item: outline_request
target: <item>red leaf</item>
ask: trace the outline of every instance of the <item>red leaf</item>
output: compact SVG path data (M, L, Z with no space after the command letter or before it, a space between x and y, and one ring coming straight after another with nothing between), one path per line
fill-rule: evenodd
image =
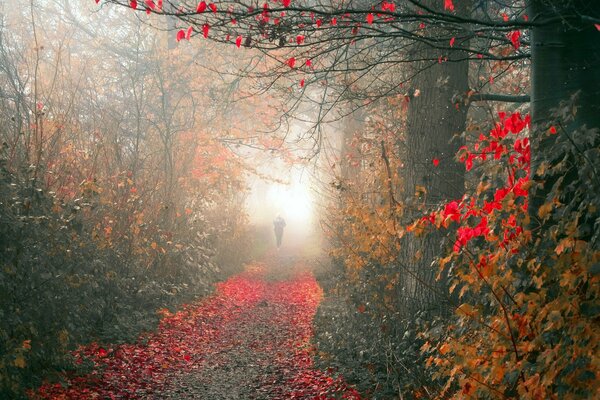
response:
M178 42L185 38L186 34L186 33L183 29L178 31L176 37L176 41Z
M205 11L207 7L207 5L205 1L203 1L198 4L196 12L199 13L201 13Z
M100 0L95 0L95 3L98 4Z
M551 126L549 129L549 133L552 134L557 134L557 130L555 126Z
M107 356L108 354L107 350L101 347L101 348L98 349L97 355L102 358Z
M453 48L455 41L455 37L452 37L449 42L451 48L452 46Z
M304 42L305 38L305 36L303 35L297 35L296 40L297 44L300 45Z
M191 356L189 354L185 354L187 355L183 355L185 356L183 357L185 361L189 361L187 362L191 361Z
M367 310L366 309L365 305L362 304L358 306L357 309L359 313L363 313Z
M419 29L424 29L426 25L422 22L419 24Z
M305 79L301 79L299 84L301 88L304 87L305 83Z
M291 2L291 0L282 0L282 5L287 8L288 7L290 6Z
M336 26L337 24L337 17L336 19L335 17L331 19L331 24L332 26Z
M516 51L520 46L520 31L516 30L517 31L510 32L508 35L508 37Z
M387 11L394 12L396 8L395 3L391 2L383 1L381 7L383 11Z
M136 0L131 0L129 4L132 9L136 10L138 5Z
M312 63L311 59L307 59L305 63L306 66L309 67L313 64Z
M317 20L316 21L316 26L319 27L322 25L322 21L323 20L319 19Z
M451 11L451 12L454 11L454 5L452 0L444 0L444 9Z
M440 159L434 158L432 161L433 165L436 167L438 166L440 161L438 160Z
M289 58L286 62L286 63L290 68L294 68L295 64L295 60L296 61L294 57Z
M595 28L599 31L600 31L600 24L594 24Z
M192 32L193 32L193 27L191 26L189 27L188 28L186 32L185 38L188 40L190 40Z
M217 11L217 6L213 3L211 3L207 6L213 11L211 12L216 13Z
M209 31L210 28L208 24L204 24L202 28L203 32L203 36L206 38L208 37Z
M366 18L366 20L368 24L372 24L374 19L374 17L372 13L369 13Z
M237 48L240 48L242 41L242 36L238 36L236 39L235 43Z
M146 0L145 2L147 7L149 8L147 9L152 9L152 10L156 8L156 6L153 0Z

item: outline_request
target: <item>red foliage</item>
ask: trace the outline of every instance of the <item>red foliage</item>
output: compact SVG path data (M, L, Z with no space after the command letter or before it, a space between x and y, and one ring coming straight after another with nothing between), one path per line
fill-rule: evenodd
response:
M516 50L520 47L521 43L520 42L520 38L521 34L520 31L516 30L517 31L513 31L508 34L508 38L509 38L515 50Z
M423 217L416 223L426 223L438 226L448 226L450 222L455 222L461 225L457 230L457 237L453 248L457 253L472 240L478 237L485 237L489 234L488 221L495 217L495 213L503 208L503 202L510 197L511 202L518 198L524 198L522 207L525 211L527 207L528 186L530 170L530 145L528 137L518 138L513 138L509 141L504 140L509 134L517 135L530 125L530 115L523 117L518 112L512 114L507 118L506 114L501 112L498 116L500 120L488 135L480 134L478 142L473 146L477 153L471 151L464 145L460 150L459 160L464 163L467 170L472 169L474 161L484 162L490 154L496 161L503 157L507 158L509 170L505 185L495 190L492 202L484 201L483 206L478 206L473 200L469 201L465 198L449 202L436 211ZM503 234L503 239L499 244L505 248L523 232L522 227L516 225L513 215L501 221L501 225L505 228ZM409 229L415 229L413 224Z
M450 11L454 11L454 5L452 0L444 0L444 7L445 9Z
M217 285L216 293L173 314L166 310L161 310L163 317L156 332L147 336L142 343L100 347L94 343L75 352L76 361L80 363L85 359L91 360L96 366L93 372L85 376L68 379L65 388L60 384L45 384L31 397L39 399L67 398L74 399L101 398L137 398L156 394L168 387L172 377L191 371L202 371L208 361L215 360L218 354L235 344L238 329L252 324L253 315L252 309L264 303L273 305L274 312L269 321L273 329L284 333L269 336L267 340L255 340L251 345L257 352L270 354L269 365L276 367L283 379L266 376L262 378L276 398L297 398L328 399L333 398L360 399L358 392L350 387L340 378L335 378L314 368L310 346L310 339L313 335L312 320L323 293L310 273L299 274L292 280L266 283L260 270L245 272Z

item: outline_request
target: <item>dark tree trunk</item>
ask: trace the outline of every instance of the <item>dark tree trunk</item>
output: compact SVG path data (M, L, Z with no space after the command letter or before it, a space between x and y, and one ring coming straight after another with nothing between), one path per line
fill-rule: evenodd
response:
M600 0L530 0L528 5L530 18L536 23L542 24L531 29L532 57L531 78L532 82L531 109L533 127L531 136L532 156L531 170L534 181L542 181L534 174L541 162L550 158L548 153L557 136L547 135L549 121L556 120L562 121L553 110L559 107L561 102L567 102L576 94L576 113L573 120L562 125L568 132L582 127L593 128L600 128L600 33L593 23L600 21ZM535 191L530 200L530 214L532 218L532 226L535 230L537 225L535 221L539 207L545 202L551 185L547 181L544 187Z
M436 49L418 45L416 53L424 59L434 60L420 62L415 65L417 74L411 83L413 94L408 108L406 146L404 167L401 172L404 181L403 188L410 219L419 216L426 210L448 200L460 199L464 193L464 166L455 161L455 156L462 142L459 136L465 129L467 110L467 105L454 105L453 98L461 98L468 91L468 64L462 51L451 51L446 61L439 63L437 58L447 56ZM431 233L423 237L410 236L404 243L402 261L413 271L404 279L402 296L406 299L409 314L418 309L432 309L440 306L447 290L446 275L442 274L441 280L435 281L438 274L437 266L432 265L434 260L440 253L443 239L448 234L440 231ZM467 2L462 2L460 13L466 12ZM433 159L439 159L439 166L434 166ZM414 196L417 191L422 191L422 196Z

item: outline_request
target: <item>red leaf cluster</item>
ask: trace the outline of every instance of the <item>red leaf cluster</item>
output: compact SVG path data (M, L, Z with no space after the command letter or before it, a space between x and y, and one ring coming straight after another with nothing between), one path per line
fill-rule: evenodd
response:
M503 202L510 198L510 202L520 198L524 199L521 205L526 211L528 194L527 188L530 174L530 144L528 138L517 136L530 125L530 115L523 117L517 112L508 116L501 112L499 116L499 121L488 135L480 134L478 141L473 147L473 152L466 146L461 147L459 160L464 163L467 170L471 170L475 162L485 162L490 154L495 160L506 158L509 168L508 176L504 185L494 191L491 201L484 200L482 205L476 204L475 200L466 198L449 202L437 210L423 217L417 222L446 227L453 222L458 223L457 236L454 246L454 251L458 252L472 240L478 237L485 237L491 233L488 227L488 220L496 218L496 212L503 209ZM514 215L500 221L504 231L500 246L507 247L523 233L523 228L517 225ZM436 159L432 162L436 165Z

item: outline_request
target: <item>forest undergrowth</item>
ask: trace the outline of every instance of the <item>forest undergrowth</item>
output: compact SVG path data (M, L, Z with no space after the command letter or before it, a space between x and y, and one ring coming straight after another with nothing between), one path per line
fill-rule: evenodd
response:
M162 317L157 330L142 336L137 342L128 344L92 344L80 347L73 354L76 364L89 363L93 369L89 374L82 376L65 376L62 383L49 383L30 393L32 398L41 399L69 398L82 399L95 397L110 398L215 398L223 399L252 398L290 399L295 398L328 399L360 399L358 392L346 384L342 377L323 372L314 366L311 340L313 333L313 318L322 296L322 291L310 271L302 261L283 267L275 261L272 267L257 262L246 266L245 271L218 284L214 294L187 305L172 313L165 309L161 310ZM268 277L271 268L279 269L274 277Z

